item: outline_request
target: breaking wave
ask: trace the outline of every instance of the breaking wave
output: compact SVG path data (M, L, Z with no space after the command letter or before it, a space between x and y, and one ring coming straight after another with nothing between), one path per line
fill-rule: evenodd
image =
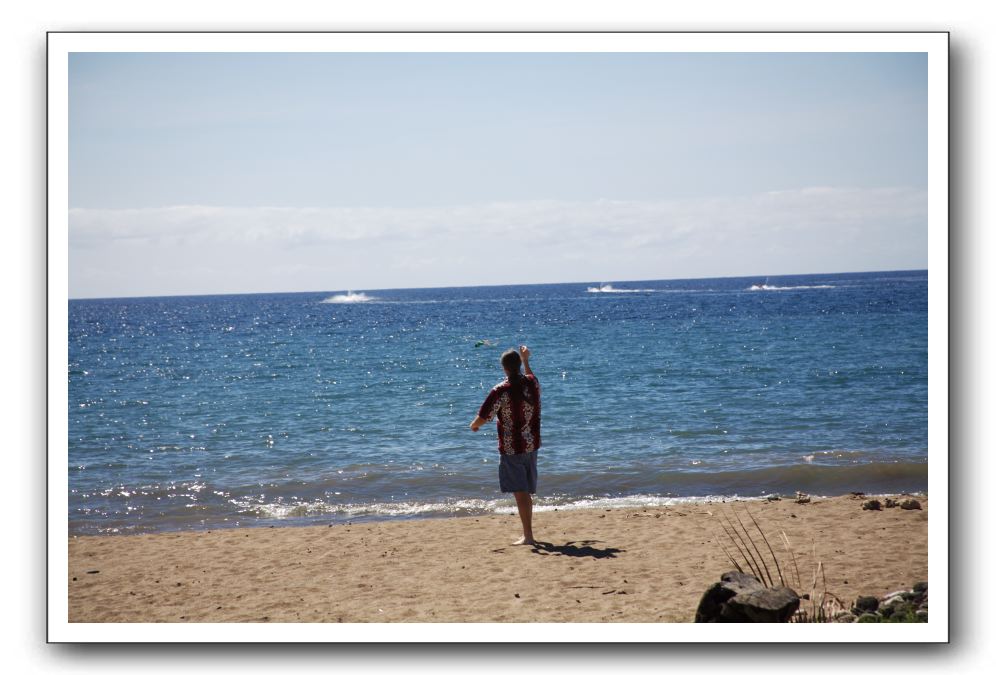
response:
M614 485L614 493L598 495L560 492L556 487L548 496L536 497L535 510L539 511L668 506L684 503L696 503L738 499L759 499L770 494L790 495L798 491L820 495L836 495L859 491L875 494L909 494L925 492L927 481L927 463L887 463L883 462L829 466L814 464L806 457L802 464L771 467L750 471L651 471L652 481L660 492L635 490L628 494L623 485ZM257 498L228 500L240 515L267 520L312 520L316 518L375 520L515 513L514 502L506 498L466 498L362 502L340 502L327 498L264 501Z
M338 294L325 299L320 302L323 304L346 304L367 302L376 299L375 297L366 295L365 293L354 293L348 290L346 294Z
M456 516L489 515L507 515L516 513L514 502L505 499L458 499L435 502L406 501L350 504L333 504L320 500L290 503L255 503L247 501L233 501L241 513L267 519L281 520L325 516L371 520ZM535 498L534 511L577 510L612 508L655 507L723 500L731 498L722 496L690 497L672 497L657 495L638 494L618 497L589 495L582 497L553 496Z

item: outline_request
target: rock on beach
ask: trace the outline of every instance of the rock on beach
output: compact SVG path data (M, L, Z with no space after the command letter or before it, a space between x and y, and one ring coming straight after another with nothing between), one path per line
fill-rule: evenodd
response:
M795 591L785 586L767 588L754 576L739 572L732 571L723 574L720 581L709 588L703 595L696 613L695 623L758 623L787 622L799 607L800 599Z

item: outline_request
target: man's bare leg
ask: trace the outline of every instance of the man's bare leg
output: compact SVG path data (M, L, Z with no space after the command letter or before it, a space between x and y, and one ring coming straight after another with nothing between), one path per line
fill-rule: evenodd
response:
M526 491L514 492L519 515L522 523L523 531L523 536L513 544L515 545L530 544L535 543L533 538L532 527L532 499L530 493Z

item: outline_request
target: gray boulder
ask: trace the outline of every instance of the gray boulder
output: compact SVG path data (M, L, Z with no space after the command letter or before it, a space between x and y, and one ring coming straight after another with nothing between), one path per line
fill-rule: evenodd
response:
M749 593L754 591L763 589L764 585L754 576L746 573L731 571L721 575L721 584L737 593Z
M921 510L922 508L921 504L917 500L911 499L907 499L900 504L900 508L906 510Z
M727 572L721 576L721 581L711 586L704 594L696 612L695 623L747 623L786 622L798 609L801 599L792 589L783 586L767 588L757 579L750 575L738 572Z
M792 615L799 609L800 599L796 592L790 588L783 586L771 588L766 588L746 594L739 594L727 601L727 606L736 610L751 622L756 623L762 623L787 622Z
M729 588L724 587L722 583L715 583L706 590L701 599L696 611L695 620L696 623L711 623L726 622L723 616L723 611L726 602L737 593Z

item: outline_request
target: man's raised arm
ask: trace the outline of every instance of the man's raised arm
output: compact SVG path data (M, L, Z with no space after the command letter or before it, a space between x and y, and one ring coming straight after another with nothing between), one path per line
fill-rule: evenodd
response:
M529 362L529 359L531 355L529 348L525 345L522 345L519 347L520 357L523 364L524 373L527 375L533 375Z

